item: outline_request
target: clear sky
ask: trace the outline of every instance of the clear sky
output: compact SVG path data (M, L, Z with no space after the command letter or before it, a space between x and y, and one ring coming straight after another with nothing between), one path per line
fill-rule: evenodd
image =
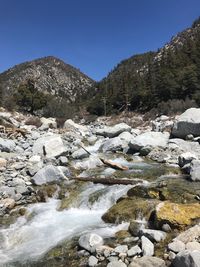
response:
M172 36L190 26L194 20L200 16L200 0L0 0L0 72L1 72L19 63L41 57L50 55L55 56L76 67L95 80L99 80L106 76L120 61L133 55L151 50L156 50L170 40Z

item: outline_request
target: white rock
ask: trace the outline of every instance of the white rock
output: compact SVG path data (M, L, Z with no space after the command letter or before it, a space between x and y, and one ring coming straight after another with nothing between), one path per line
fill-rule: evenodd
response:
M131 131L131 127L125 123L119 123L121 124L117 124L113 126L104 126L104 128L101 128L96 130L96 134L99 135L106 137L112 138L117 136L123 132L129 132Z
M169 133L167 132L163 133L159 132L146 132L144 133L139 135L134 138L129 144L130 148L134 150L135 151L139 151L144 147L152 147L150 148L160 147L165 148L167 145L169 138Z
M172 133L175 137L184 138L188 135L191 134L194 136L200 136L200 108L192 108L188 109L176 119L178 120L176 121L172 130Z
M92 233L87 233L89 234L85 234L80 237L78 242L80 247L85 249L92 253L96 250L97 247L102 246L104 242L103 243L103 238L100 236L96 234Z
M173 242L168 244L168 249L174 252L175 253L177 253L181 251L185 250L185 245L182 241L178 240L174 240Z
M154 245L149 239L144 236L142 236L141 239L142 247L142 251L144 256L153 256L154 252Z
M41 137L38 139L36 141L33 146L33 154L35 155L39 154L40 155L44 155L44 151L45 149L46 156L47 158L56 157L57 157L63 154L65 151L64 145L62 140L60 136L55 134L51 134L53 135L48 135Z

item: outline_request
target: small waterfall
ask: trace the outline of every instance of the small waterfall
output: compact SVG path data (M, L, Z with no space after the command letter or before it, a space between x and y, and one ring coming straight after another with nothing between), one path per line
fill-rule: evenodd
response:
M77 236L86 231L92 231L100 234L104 236L112 236L118 229L127 228L127 224L123 224L119 226L112 226L104 223L101 219L101 217L106 210L113 205L120 196L124 195L131 186L117 185L112 186L96 185L89 183L80 194L78 200L71 208L59 212L57 208L58 208L60 201L55 199L51 199L46 203L41 203L33 204L28 207L28 215L18 218L15 223L4 229L0 229L0 267L11 266L12 262L19 262L23 263L27 261L36 260L46 253L49 250L64 240L70 239L75 236Z

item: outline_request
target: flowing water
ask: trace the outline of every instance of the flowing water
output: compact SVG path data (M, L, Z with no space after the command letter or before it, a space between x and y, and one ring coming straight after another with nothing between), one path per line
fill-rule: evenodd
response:
M16 222L8 227L9 228L0 229L0 267L9 266L17 266L11 263L24 263L41 258L44 254L64 240L69 240L75 236L78 236L86 231L95 232L105 237L108 236L113 236L115 232L121 229L127 228L127 224L112 226L104 223L101 219L101 217L106 210L113 205L120 196L124 195L131 186L113 185L115 186L93 185L92 183L88 183L80 194L74 204L68 209L60 211L58 209L60 201L55 199L51 199L46 203L41 203L33 204L28 207L28 215L18 218ZM97 199L90 200L95 193L97 195Z

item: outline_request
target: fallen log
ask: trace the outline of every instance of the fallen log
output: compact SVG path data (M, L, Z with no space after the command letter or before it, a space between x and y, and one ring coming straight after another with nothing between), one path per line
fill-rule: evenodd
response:
M120 170L124 170L123 171L130 169L126 166L124 166L120 164L113 162L109 160L106 160L102 158L99 159L106 165L114 169Z
M130 169L126 166L124 166L118 163L116 163L110 160L102 159L104 158L99 158L103 164L104 164L114 169L120 170L124 171ZM81 145L79 146L84 150L90 155L92 155L86 148Z
M117 184L126 185L134 185L138 183L138 182L142 182L144 180L138 179L130 179L122 178L124 179L114 178L104 178L88 177L74 177L73 179L76 181L91 182L95 183L99 183L107 185L113 185Z

